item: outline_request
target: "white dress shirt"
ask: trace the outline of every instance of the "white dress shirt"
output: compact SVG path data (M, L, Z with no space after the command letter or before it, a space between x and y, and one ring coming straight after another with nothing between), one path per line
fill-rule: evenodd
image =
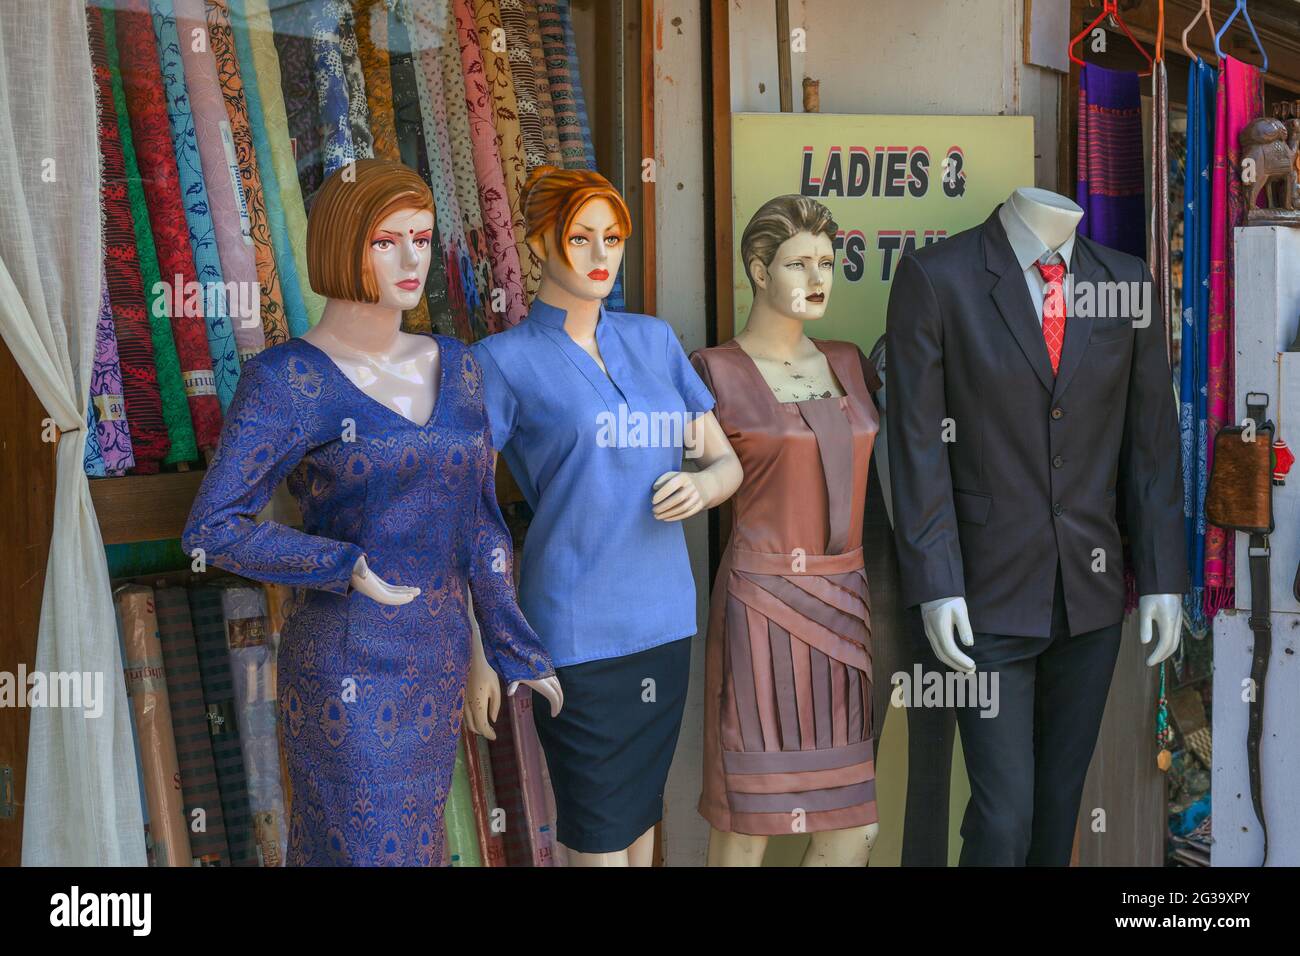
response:
M1072 232L1068 239L1054 250L1049 248L1032 230L1010 202L1004 202L999 209L999 216L1018 264L1023 270L1025 280L1040 326L1042 322L1046 283L1036 265L1040 261L1047 265L1057 260L1064 263L1068 274L1076 235Z

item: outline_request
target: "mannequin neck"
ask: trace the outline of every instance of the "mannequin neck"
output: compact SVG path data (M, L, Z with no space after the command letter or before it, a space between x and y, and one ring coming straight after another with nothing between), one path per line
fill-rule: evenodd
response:
M746 321L745 328L736 336L751 343L763 354L774 358L787 359L799 353L806 338L805 321L784 314L770 302L764 290L758 289Z
M349 351L383 357L392 351L400 340L402 311L375 304L331 298L326 301L320 322L303 336L318 346L322 341L336 343Z
M602 300L584 297L571 292L558 282L544 275L538 290L536 298L543 303L565 313L565 326L571 336L587 338L592 336L599 320Z
M1038 188L1022 188L1013 192L1007 201L1012 210L1049 250L1056 250L1072 236L1084 214L1083 209L1066 197Z

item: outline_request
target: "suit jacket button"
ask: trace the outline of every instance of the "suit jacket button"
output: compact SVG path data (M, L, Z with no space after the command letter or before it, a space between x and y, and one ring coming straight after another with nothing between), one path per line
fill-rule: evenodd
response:
M1063 513L1063 506L1058 502L1053 505L1053 511L1054 515L1059 516Z
M1053 420L1058 420L1062 418L1064 414L1062 409L1059 406L1052 409L1050 415Z
M1059 455L1055 455L1052 460L1052 464L1054 468L1061 468L1063 465L1063 457Z

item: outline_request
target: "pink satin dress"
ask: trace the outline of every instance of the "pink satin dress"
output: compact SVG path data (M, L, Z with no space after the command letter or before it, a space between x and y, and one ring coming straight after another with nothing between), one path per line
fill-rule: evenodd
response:
M742 464L745 479L733 499L733 527L713 588L706 648L704 770L700 812L716 830L761 835L825 831L866 825L877 821L871 717L872 684L869 599L861 543L868 465L880 421L869 391L879 383L853 343L812 340L826 356L845 396L781 403L746 352L734 341L693 353L692 362L717 399L716 414Z

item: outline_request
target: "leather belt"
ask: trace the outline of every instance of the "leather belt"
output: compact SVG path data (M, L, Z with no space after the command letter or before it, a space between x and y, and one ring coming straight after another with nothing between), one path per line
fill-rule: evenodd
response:
M1254 640L1251 674L1252 694L1248 707L1247 757L1251 800L1263 834L1264 844L1264 858L1261 865L1267 862L1268 848L1268 834L1262 799L1262 780L1260 750L1262 738L1265 682L1271 654L1270 548L1266 534L1250 534L1249 554L1252 605L1249 621Z
M810 575L819 576L846 573L864 568L863 548L859 547L840 554L801 554L794 552L767 553L731 548L732 569L751 573L783 575Z

